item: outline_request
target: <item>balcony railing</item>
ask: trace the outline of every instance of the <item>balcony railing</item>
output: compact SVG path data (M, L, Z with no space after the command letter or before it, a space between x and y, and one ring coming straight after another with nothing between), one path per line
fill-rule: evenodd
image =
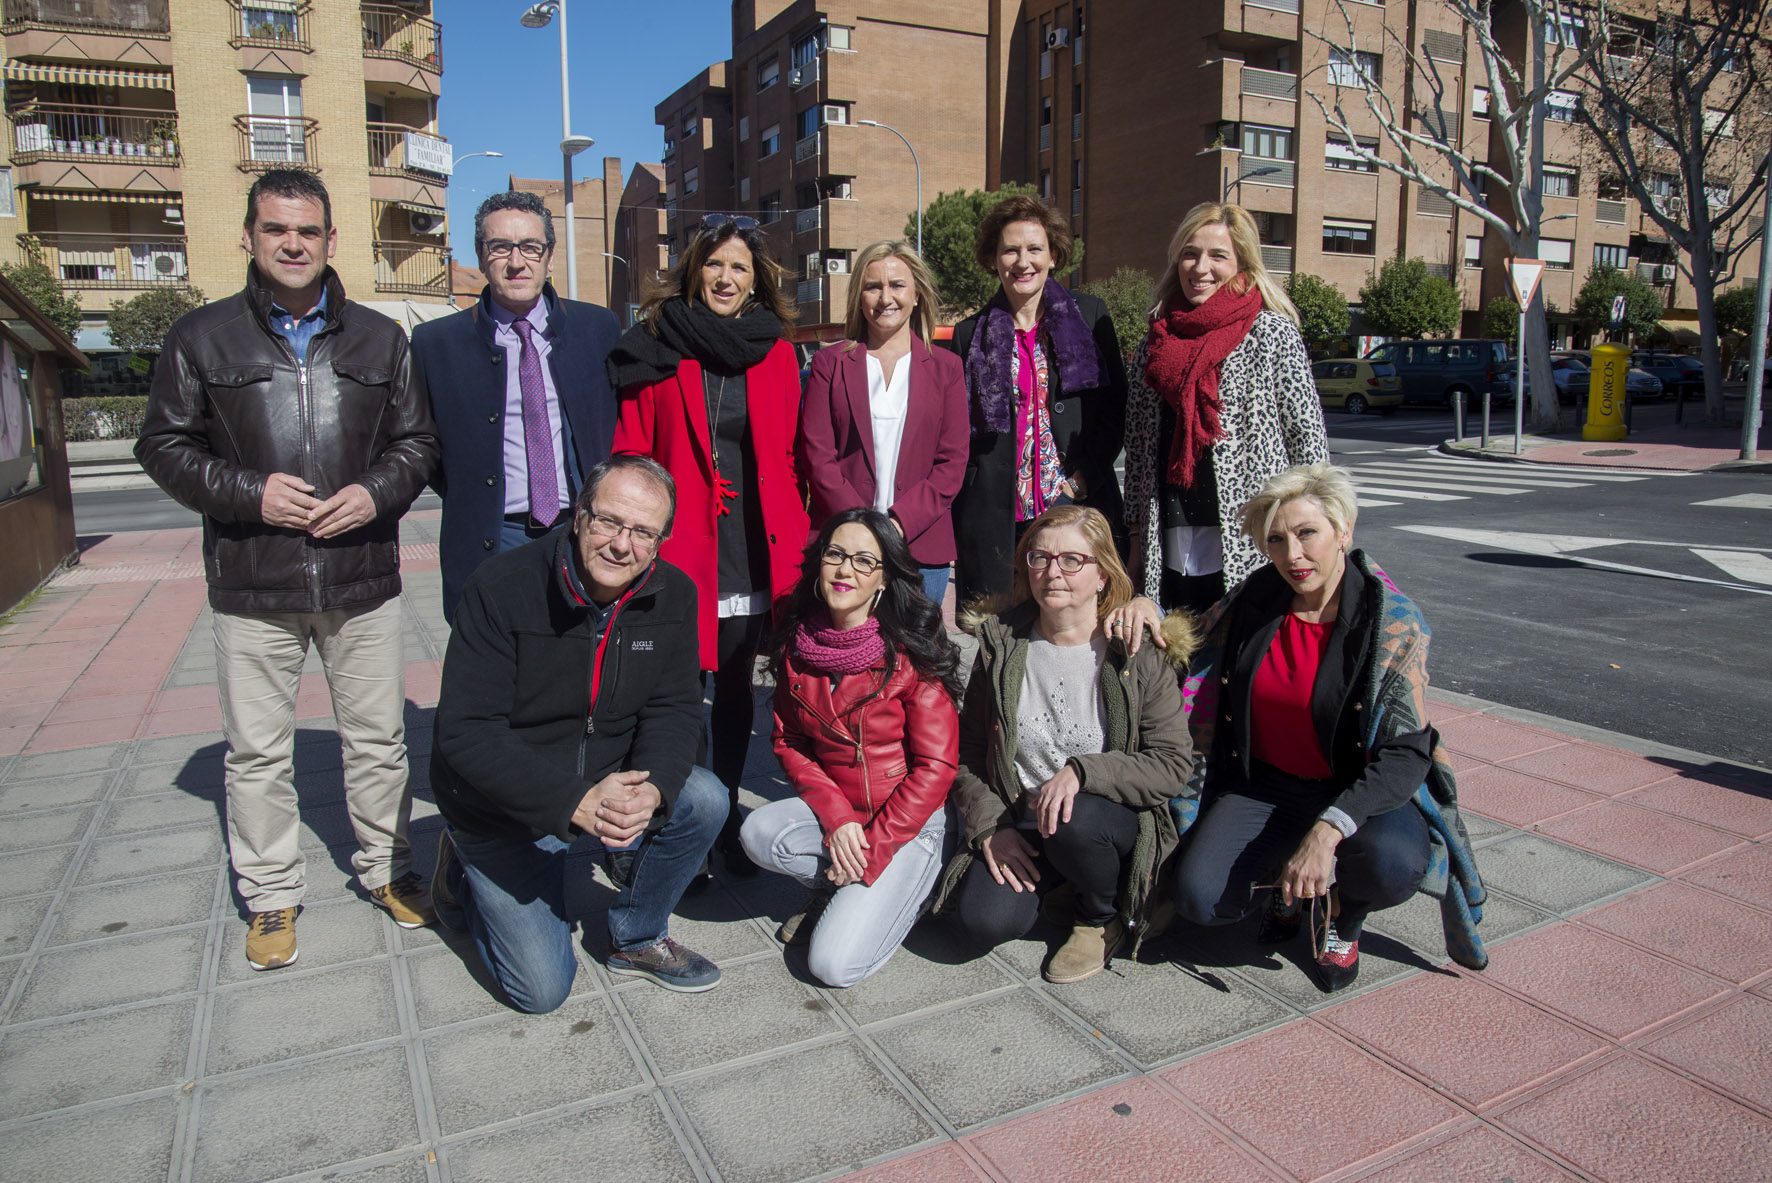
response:
M819 229L822 224L822 206L814 206L808 209L797 211L794 217L794 233L798 234Z
M1297 14L1300 10L1300 0L1245 0L1245 7L1266 9Z
M1293 248L1286 246L1273 246L1263 245L1261 249L1263 265L1266 270L1272 273L1289 274L1293 269Z
M236 47L247 45L310 49L309 22L311 3L284 0L228 0L234 11L231 43Z
M188 269L185 239L160 236L90 233L41 232L17 236L24 254L38 256L67 287L82 289L125 289L188 284Z
M178 164L177 112L168 110L85 106L64 104L35 103L9 113L13 128L12 156L15 163L27 163L34 160L97 157L123 157L147 164Z
M816 132L811 135L801 139L796 143L794 159L797 164L817 156L821 148L822 132Z
M413 155L433 141L440 146L446 146L447 138L432 135L404 125L372 122L367 124L368 162L372 174L413 174L419 179L435 182L448 175L425 167L424 161L415 163L407 150L412 147Z
M822 300L824 279L804 279L798 282L796 293L796 303L802 307L818 304Z
M385 292L446 296L449 290L449 269L450 253L447 247L413 242L383 240L374 243L375 290Z
M438 22L413 10L394 5L366 3L361 5L361 13L365 55L396 58L440 72L442 68L441 28Z
M1245 67L1241 71L1241 91L1245 94L1296 101L1297 85L1296 75L1288 72Z
M296 116L237 115L235 123L239 136L239 167L245 171L258 171L279 167L292 167L318 171L317 146L317 120Z
M1452 273L1451 264L1430 262L1425 264L1427 274L1434 277L1450 280Z
M169 0L5 0L4 17L6 27L29 24L84 31L112 31L138 33L170 33Z
M1253 184L1290 187L1295 185L1296 168L1293 160L1259 157L1244 153L1239 158L1239 178Z
M1626 219L1626 203L1622 200L1601 199L1596 201L1596 221L1622 224Z
M1039 127L1039 150L1043 152L1051 150L1052 144L1052 126L1048 123Z

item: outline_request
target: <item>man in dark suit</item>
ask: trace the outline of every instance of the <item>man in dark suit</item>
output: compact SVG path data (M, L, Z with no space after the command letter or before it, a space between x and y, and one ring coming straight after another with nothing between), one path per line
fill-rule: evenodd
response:
M411 337L415 368L428 396L443 452L431 484L444 501L441 536L444 612L452 623L467 577L485 559L539 537L565 522L585 474L610 454L616 416L616 393L609 386L603 361L620 332L615 316L601 306L560 299L547 279L556 239L550 213L536 194L512 191L490 196L475 213L475 241L478 263L489 281L476 304L460 313L418 326Z

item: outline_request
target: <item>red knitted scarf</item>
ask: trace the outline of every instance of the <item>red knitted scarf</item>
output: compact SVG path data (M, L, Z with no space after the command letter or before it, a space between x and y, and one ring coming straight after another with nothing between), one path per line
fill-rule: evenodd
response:
M1258 288L1237 293L1228 283L1198 307L1181 300L1178 307L1151 326L1145 378L1175 412L1176 425L1166 471L1169 483L1191 489L1198 461L1207 447L1222 437L1219 417L1221 364L1244 338L1264 305Z

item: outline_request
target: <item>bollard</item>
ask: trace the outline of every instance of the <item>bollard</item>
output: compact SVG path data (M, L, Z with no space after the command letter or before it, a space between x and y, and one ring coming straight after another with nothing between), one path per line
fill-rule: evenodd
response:
M1461 390L1454 393L1455 435L1456 442L1462 443L1465 436L1465 392Z
M1593 363L1588 393L1586 422L1582 426L1582 440L1587 441L1613 441L1625 439L1627 430L1625 419L1629 349L1619 344L1601 344L1590 350Z
M1676 389L1676 404L1674 414L1674 425L1683 425L1683 409L1686 392L1686 385L1682 382Z
M1483 394L1481 448L1486 451L1490 442L1490 429L1492 392L1486 389Z

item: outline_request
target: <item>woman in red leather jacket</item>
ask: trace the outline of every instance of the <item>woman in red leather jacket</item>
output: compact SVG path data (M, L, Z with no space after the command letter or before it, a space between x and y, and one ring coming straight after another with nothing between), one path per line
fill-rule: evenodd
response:
M812 889L812 901L777 932L784 945L807 944L812 975L833 988L854 985L884 965L909 930L941 869L946 824L944 804L958 761L958 656L935 605L923 594L919 567L890 519L872 508L853 508L832 516L808 547L791 607L774 633L770 664L775 676L773 747L797 796L767 804L750 814L740 831L745 850L759 866L791 876Z

